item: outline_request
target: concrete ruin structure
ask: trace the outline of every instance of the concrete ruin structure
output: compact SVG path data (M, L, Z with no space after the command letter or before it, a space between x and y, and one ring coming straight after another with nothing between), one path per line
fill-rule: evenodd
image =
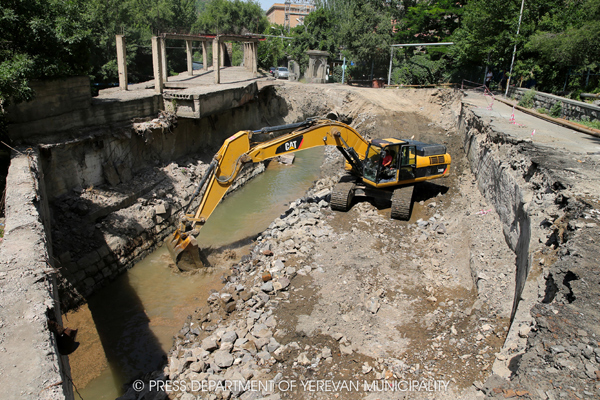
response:
M119 88L122 90L127 90L127 86L128 82L127 77L126 49L125 39L124 35L116 35L117 59L118 70L119 82Z
M187 68L187 72L189 76L193 76L193 60L192 56L193 42L201 42L202 46L203 62L203 71L208 72L208 60L207 53L208 43L212 43L212 63L214 74L214 84L221 84L221 68L225 66L226 42L243 42L243 65L256 76L258 72L257 63L257 46L260 38L251 34L249 35L204 35L164 33L152 38L152 52L155 83L155 89L156 93L163 93L164 85L168 80L167 61L165 40L184 40L186 44Z
M308 69L305 76L306 78L306 83L326 83L327 59L330 54L326 51L313 50L309 50L306 52L309 56L309 64Z

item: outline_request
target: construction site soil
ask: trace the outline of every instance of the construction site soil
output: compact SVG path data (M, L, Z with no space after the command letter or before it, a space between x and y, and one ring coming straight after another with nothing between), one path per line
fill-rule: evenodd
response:
M165 382L169 398L294 398L396 398L597 398L599 394L598 291L597 239L598 227L598 142L590 143L588 151L536 143L531 129L556 131L562 128L535 122L534 128L523 123L513 135L509 108L490 104L480 94L448 90L377 90L313 86L289 83L275 90L286 102L286 123L332 111L368 138L399 137L446 144L454 160L450 177L419 185L415 193L415 204L410 222L389 219L389 205L356 200L348 213L332 212L328 202L330 190L341 174L343 160L334 150L327 150L320 180L254 241L249 254L237 253L221 290L210 293L178 333L164 369L140 377L122 398L133 399L165 398L164 389L156 392L156 382ZM518 278L517 258L525 257L528 273L511 326L511 318ZM502 178L482 179L491 162L496 162ZM522 235L528 236L528 254L518 256ZM507 179L514 183L514 193L505 189Z
M532 131L539 137L551 131L562 137L561 128L545 122L524 120L518 127L510 122L511 109L501 104L492 104L478 93L453 90L381 90L288 83L275 87L271 106L280 112L282 121L266 121L268 125L330 114L349 124L367 138L395 137L444 144L453 158L450 177L420 184L415 191L412 218L408 221L391 220L389 204L376 204L356 198L348 213L334 212L329 206L330 191L343 172L343 159L335 149L327 149L320 179L246 248L211 251L211 267L223 272L223 288L206 293L175 337L166 365L131 382L121 399L272 399L455 399L488 398L575 399L600 397L600 352L598 239L600 142L564 130L569 142L538 143ZM152 227L173 221L205 169L209 154L158 166L132 178L144 188L135 203L103 216L99 223L88 225L82 223L102 199L119 197L116 193L82 189L55 202L55 253L97 254L107 264L93 267L109 275L120 255L146 251L143 238L131 247L119 242L128 234L142 237ZM98 246L107 246L105 255L91 242L76 244L60 238L81 231L81 237L96 237ZM585 148L578 147L577 141L587 141Z

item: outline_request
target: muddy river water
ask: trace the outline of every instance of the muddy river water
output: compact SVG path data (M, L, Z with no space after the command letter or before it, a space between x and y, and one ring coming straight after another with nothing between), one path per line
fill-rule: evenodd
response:
M88 303L79 309L64 316L65 325L79 329L78 340L81 346L69 357L73 381L82 398L87 400L102 399L113 399L122 394L122 386L134 378L161 367L172 344L172 338L182 326L185 318L201 305L211 289L221 288L220 276L222 272L216 265L213 272L185 275L175 272L168 266L171 260L164 245L106 287L90 297ZM222 248L252 238L267 228L270 223L287 208L287 203L301 197L313 181L317 179L323 158L323 148L299 152L293 165L287 166L272 162L265 172L224 200L204 226L198 240L202 247ZM249 250L247 245L234 249L238 256Z

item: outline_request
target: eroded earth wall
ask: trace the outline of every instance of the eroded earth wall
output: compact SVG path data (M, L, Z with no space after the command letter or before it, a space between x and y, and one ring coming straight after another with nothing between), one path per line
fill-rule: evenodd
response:
M529 246L531 235L531 222L526 207L524 180L518 176L501 154L496 151L497 143L500 137L492 132L489 126L477 117L470 109L465 107L462 112L459 124L459 130L464 136L464 148L472 170L476 176L480 190L489 203L493 205L501 220L505 239L510 248L516 254L516 283L515 292L511 315L511 320L514 316L527 278L529 267Z

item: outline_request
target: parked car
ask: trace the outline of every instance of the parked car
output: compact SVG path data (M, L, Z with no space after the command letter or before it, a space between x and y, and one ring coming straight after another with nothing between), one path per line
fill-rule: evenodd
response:
M276 72L276 67L270 67L269 72L272 75L270 76L274 76L275 70Z
M285 67L278 67L276 71L275 70L275 75L274 75L276 79L288 79L289 77L289 72L287 68Z

